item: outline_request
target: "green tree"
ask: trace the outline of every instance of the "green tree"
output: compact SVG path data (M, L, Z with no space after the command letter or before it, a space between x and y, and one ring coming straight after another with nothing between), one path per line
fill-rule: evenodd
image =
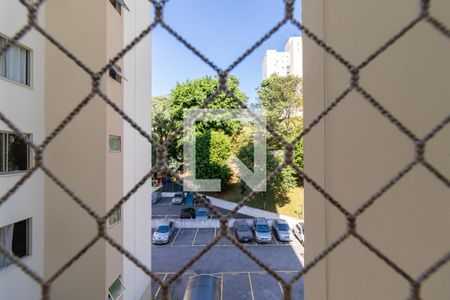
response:
M159 142L164 142L169 136L176 128L175 122L170 116L169 112L171 105L169 99L169 97L165 96L156 96L152 98L152 112L151 110L152 118L152 132L153 136L157 138Z
M230 158L232 151L231 138L221 131L208 130L202 133L198 133L196 136L196 177L203 179L221 179L222 187L226 185L230 179L232 172L226 161Z
M204 103L208 99L215 93L219 85L217 78L207 77L194 80L189 80L181 84L177 84L175 88L171 91L170 98L171 109L170 110L170 116L177 126L182 126L184 112L188 109L200 108ZM240 127L240 123L235 121L219 121L215 122L196 122L197 131L203 132L210 129L217 130L221 130L230 136L236 134ZM205 107L211 109L227 109L240 108L233 98L222 92L210 103ZM247 96L238 89L239 83L237 77L231 76L228 79L228 89L234 94L236 98L245 103L247 102Z
M275 202L281 205L289 202L288 191L296 186L297 181L295 175L295 171L290 167L282 169L282 171L272 181L268 183L266 197L273 197ZM238 157L250 170L254 170L254 145L252 141L242 147L238 153ZM283 160L283 151L267 151L266 160L267 176L269 176Z
M260 106L266 110L267 123L278 133L284 137L288 137L293 135L303 123L302 118L298 116L298 112L303 108L303 100L301 95L302 83L302 79L299 77L291 75L287 76L279 76L274 74L263 81L257 91L260 102ZM269 141L272 146L280 144L273 138L270 138Z

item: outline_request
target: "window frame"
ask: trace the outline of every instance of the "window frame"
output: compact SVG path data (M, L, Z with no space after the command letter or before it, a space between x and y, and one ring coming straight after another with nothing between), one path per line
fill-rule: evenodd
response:
M0 75L0 79L28 88L33 88L33 50L25 45L18 42L14 42L14 46L15 45L25 50L27 54L26 57L26 75L25 73L26 79L26 83L23 83L12 79L5 76ZM4 39L6 42L11 39L6 35L0 32L0 39ZM4 55L5 63L6 65L6 52Z
M116 300L120 298L123 294L126 287L123 282L122 280L122 276L120 274L113 282L109 287L108 290L108 299ZM122 288L119 294L116 298L113 297L110 291L111 287L113 286L116 281L119 281L122 287Z
M32 255L32 217L24 219L12 223L1 226L0 225L0 230L2 230L7 226L19 223L25 221L26 223L26 235L25 239L26 243L26 254L23 256L18 258L22 260ZM5 266L0 266L0 272L1 272L7 269L12 266L16 266L15 265L14 263L11 263ZM13 254L17 257L14 252Z
M121 84L122 84L122 80L128 81L127 80L122 73L122 68L116 64L113 64L109 69L109 77Z
M122 214L121 207L119 207L119 208L115 210L113 214L111 214L108 218L108 228L111 228L120 223L122 219ZM112 215L113 217L115 213L118 213L118 218L116 222L112 223L110 222Z
M27 172L32 168L32 158L33 154L29 145L25 143L25 145L27 148L27 166L26 170L10 171L8 171L9 166L8 165L8 157L9 153L8 144L8 139L9 135L13 135L18 136L13 132L1 130L0 131L0 139L2 139L2 144L0 144L1 148L0 149L0 153L4 154L3 155L3 159L2 163L3 169L0 169L0 176L9 175L19 174ZM32 141L33 137L34 136L30 133L25 133L26 136Z
M122 151L122 141L121 136L117 135L110 135L112 134L108 135L108 152L113 153L121 153ZM118 138L119 140L119 150L112 150L111 148L111 144L110 142L111 138Z
M123 8L130 12L130 11L125 1L126 0L110 0L111 5L113 5L113 6L119 14L120 16L122 13L122 8Z

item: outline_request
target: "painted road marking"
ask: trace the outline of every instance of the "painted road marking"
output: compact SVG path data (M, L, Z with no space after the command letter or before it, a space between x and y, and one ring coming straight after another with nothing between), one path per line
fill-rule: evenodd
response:
M251 295L252 299L253 300L255 300L254 295L254 293L252 283L250 272L249 271L248 276L249 282Z
M171 244L172 247L178 235L178 233L182 230L180 229L179 228Z
M198 232L199 229L197 228L196 232L193 239L192 246L194 246L195 242Z
M156 293L155 293L154 297L156 298L159 292L160 292L161 286L160 284L159 286ZM162 280L164 283L168 275L167 272L164 276L163 280Z

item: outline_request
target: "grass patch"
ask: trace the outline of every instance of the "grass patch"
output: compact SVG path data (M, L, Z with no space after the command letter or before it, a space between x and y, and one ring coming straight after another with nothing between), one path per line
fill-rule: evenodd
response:
M272 212L285 215L303 219L304 205L304 195L303 188L295 187L286 194L289 200L286 204L279 204L270 192L263 193L259 192L253 200L246 204L251 207L262 209ZM244 195L241 194L241 186L240 182L228 184L225 190L219 193L205 193L213 197L238 203L248 194L248 192ZM264 208L264 198L266 203Z

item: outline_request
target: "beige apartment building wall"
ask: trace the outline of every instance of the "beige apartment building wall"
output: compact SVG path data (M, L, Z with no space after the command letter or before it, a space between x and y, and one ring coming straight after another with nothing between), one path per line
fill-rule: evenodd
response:
M107 151L106 162L106 206L107 210L111 209L121 198L123 194L123 121L122 117L111 108L107 106L106 111L106 130L105 141L108 146L109 135L119 136L121 139L121 153ZM106 58L109 60L116 56L123 48L123 29L124 25L123 14L129 13L124 9L121 10L121 14L111 5L109 1L105 1L105 7L107 15L106 22ZM109 288L120 274L123 279L123 273L122 254L112 247L107 244L106 251L106 270L105 291ZM124 80L120 83L106 75L106 90L107 94L113 102L121 108L123 108L123 92ZM108 228L108 233L114 240L123 245L123 229L124 219L123 208L121 208L121 218L120 222ZM123 63L121 61L116 64L123 70Z
M353 91L317 126L305 137L305 171L348 210L352 213L365 201L414 158L414 144L374 108L360 95ZM450 41L423 21L368 65L361 73L360 84L378 101L415 134L421 138L450 113L450 59ZM419 164L392 188L384 194L365 212L357 220L357 231L414 279L450 250L448 231L450 224L450 189ZM419 1L303 0L303 21L306 26L353 64L360 63L419 14ZM312 269L305 278L305 300L363 299L408 299L410 288L406 280L354 238L350 237ZM304 35L304 115L306 126L349 85L349 74L343 66ZM305 186L305 213L306 235L305 263L307 264L346 231L346 218L309 184ZM427 144L425 158L445 176L450 177L450 125L443 129ZM447 264L424 283L421 290L422 299L449 299L450 264ZM431 1L431 13L450 28L450 1Z
M71 122L46 149L45 164L64 183L100 215L104 214L121 195L122 170L121 153L108 153L108 132L121 133L121 125L107 109L106 104L96 96ZM96 72L110 60L110 51L122 46L120 32L111 32L108 27L120 28L120 25L115 26L109 1L75 1L47 1L44 6L46 11L46 30L71 52ZM91 240L97 234L97 224L92 218L50 180L46 180L45 275L50 276ZM52 285L51 296L55 299L106 299L108 286L122 273L122 258L111 251L111 247L101 240L59 277ZM51 44L47 42L46 57L46 132L50 133L69 112L91 92L91 78L73 62ZM106 73L99 88L117 101L122 101L122 91L120 87L116 87ZM120 243L123 234L121 223L107 230ZM108 190L109 186L114 186L114 190Z

